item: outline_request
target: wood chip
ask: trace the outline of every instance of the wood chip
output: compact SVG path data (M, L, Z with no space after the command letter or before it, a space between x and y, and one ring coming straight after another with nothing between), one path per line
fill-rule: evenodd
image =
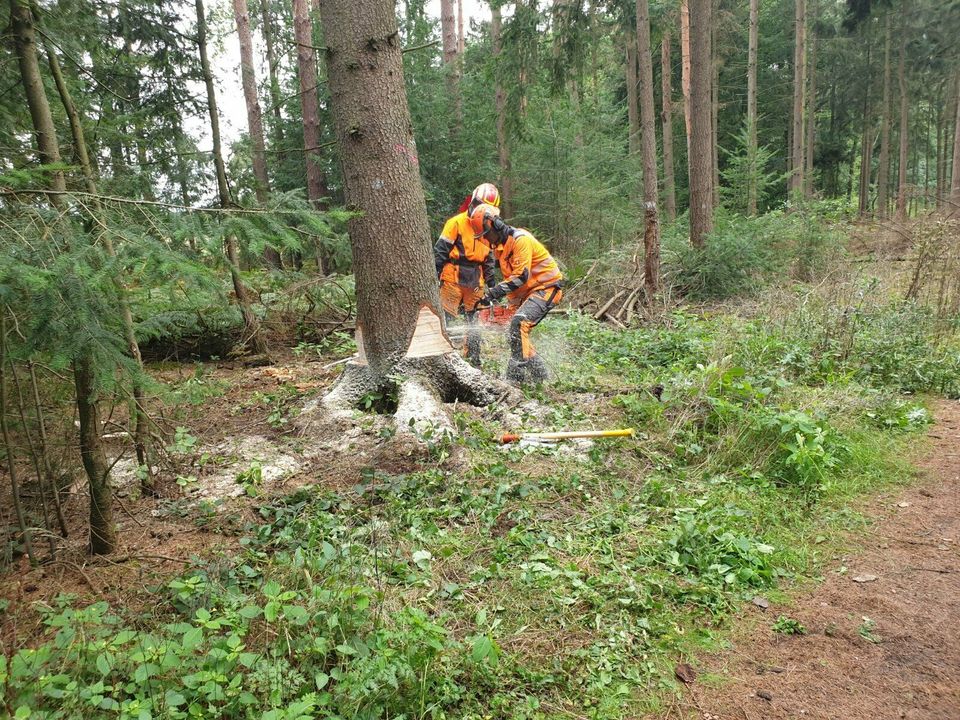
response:
M762 609L768 609L770 602L765 598L760 596L756 596L752 599L752 603L756 606Z
M756 693L758 697L763 699L767 701L772 701L773 695L769 692L765 690L758 690Z
M697 679L697 673L688 663L680 663L675 666L675 674L677 678L686 684L691 684Z
M866 583L875 581L879 578L875 575L869 574L863 574L851 578L853 582L860 583Z

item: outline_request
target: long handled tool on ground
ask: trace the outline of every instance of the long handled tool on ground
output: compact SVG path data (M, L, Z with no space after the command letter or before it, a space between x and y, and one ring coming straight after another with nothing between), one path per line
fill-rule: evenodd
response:
M568 431L532 433L506 433L501 436L500 443L505 444L525 440L535 442L553 442L566 439L585 438L628 437L632 437L636 434L634 428L625 429L582 431Z

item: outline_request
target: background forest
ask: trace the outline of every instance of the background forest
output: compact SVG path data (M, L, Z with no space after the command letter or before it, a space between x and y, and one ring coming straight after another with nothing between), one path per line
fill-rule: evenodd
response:
M453 406L455 436L420 432L415 451L388 449L396 432L381 417L397 398L368 392L350 433L334 439L304 418L353 352L357 304L347 202L327 78L324 6L340 0L58 0L9 0L0 6L0 437L0 571L10 582L0 594L0 712L14 717L507 718L639 716L678 688L669 658L713 643L735 605L786 580L814 577L837 531L857 530L849 499L911 474L901 456L930 418L923 398L960 396L960 23L960 2L890 0L440 1L438 18L424 0L394 4L408 101L432 235L479 182L496 182L508 221L531 230L559 260L569 284L563 307L539 328L556 382L525 392L543 410L519 418L542 429L632 424L642 431L637 443L499 454L495 436L505 416ZM224 97L224 49L238 57L243 100ZM220 132L223 107L243 108L239 136ZM409 242L397 218L383 218L384 242ZM483 369L502 371L496 339Z

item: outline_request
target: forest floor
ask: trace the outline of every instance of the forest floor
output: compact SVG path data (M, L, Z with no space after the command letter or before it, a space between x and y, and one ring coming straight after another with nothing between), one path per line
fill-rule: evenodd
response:
M929 435L933 442L927 455L918 463L924 479L913 487L886 492L870 498L864 512L877 523L863 536L851 538L850 554L835 557L823 583L790 597L787 603L762 608L750 603L734 630L730 648L701 660L701 678L687 687L685 709L694 708L702 720L817 719L860 720L874 719L943 720L960 717L960 456L960 402L942 400L934 405L936 424ZM771 629L772 620L782 614L798 621L807 631L802 634L780 634ZM661 717L676 717L674 708Z

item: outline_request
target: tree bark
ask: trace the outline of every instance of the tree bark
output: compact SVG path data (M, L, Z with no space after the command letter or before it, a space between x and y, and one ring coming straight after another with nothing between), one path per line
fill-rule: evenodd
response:
M711 122L712 174L713 178L712 187L713 204L715 209L720 206L719 154L718 134L719 106L719 78L720 58L717 49L718 44L716 39L717 31L717 20L719 16L719 0L713 0L711 11L712 15L710 38L711 75Z
M502 16L500 6L496 1L491 4L491 36L494 61L496 65L495 96L497 152L499 172L499 188L501 192L501 206L503 217L510 217L512 196L510 147L508 141L506 130L506 92L503 85L501 64L502 50Z
M711 85L712 67L710 51L711 7L712 0L689 0L690 52L690 118L691 122L690 155L688 164L690 196L690 242L696 247L704 247L706 236L713 228L713 194L711 110Z
M898 175L898 192L896 206L896 219L902 223L907 217L908 173L909 135L909 101L906 77L906 17L908 9L905 0L901 8L900 45L898 67L898 81L900 100L899 146Z
M690 104L691 82L690 78L691 62L689 2L685 0L681 0L680 9L681 45L681 87L683 96L686 139L687 143L688 163L689 159L691 135L691 111Z
M750 0L749 23L747 82L747 130L748 138L747 153L751 169L748 181L748 190L747 211L750 216L756 215L757 209L757 197L758 191L756 174L758 169L754 167L758 151L757 126L757 66L758 46L759 0Z
M637 47L641 134L641 150L643 169L643 191L645 214L644 251L644 284L647 302L651 302L659 291L660 241L658 209L659 197L657 171L657 152L655 131L656 119L651 48L649 9L648 0L636 0L637 30L636 35Z
M61 163L60 150L55 128L46 97L37 59L36 36L33 17L30 5L19 0L10 0L10 29L12 33L22 81L34 130L39 159L42 165L52 165ZM66 191L66 183L63 171L58 169L48 172L48 180L51 190Z
M281 110L282 102L278 73L278 60L274 45L274 30L273 19L269 0L260 0L261 16L261 30L265 44L269 83L269 89L271 104L270 110L274 116L274 135L278 144L282 145L284 139L283 130L283 119Z
M665 28L663 33L661 51L661 75L662 109L661 119L663 143L664 189L664 208L668 222L673 222L676 218L676 203L673 146L672 74L671 53L671 34L669 23Z
M208 111L210 122L215 170L220 206L226 209L233 205L229 190L223 157L215 88L207 51L206 36L206 24L203 0L196 0L197 24L197 43L206 90ZM236 297L244 320L245 330L245 341L250 343L258 354L268 355L266 344L262 337L259 320L253 312L249 292L242 280L240 272L239 255L236 238L231 234L227 234L224 241L227 260Z
M460 63L462 63L465 50L465 33L463 0L457 0L457 32L458 42L457 47ZM462 67L457 71L462 73Z
M795 0L795 34L792 133L790 178L788 182L788 189L791 194L803 191L804 184L804 145L805 75L805 49L806 21L805 0Z
M325 210L328 193L325 176L321 166L319 105L318 88L319 82L317 72L315 52L313 46L313 27L307 0L293 0L294 32L297 48L297 63L304 137L304 155L306 166L307 188L308 199L317 210ZM318 247L318 262L321 272L325 275L332 271L332 261L327 252Z
M425 201L419 174L419 163L405 91L400 42L392 0L321 0L320 7L327 45L326 53L333 120L342 160L346 206L357 212L348 222L356 277L358 326L362 331L363 350L373 377L384 380L406 353L422 306L441 316ZM384 233L385 221L391 227L403 229L404 242L396 243L391 233Z
M457 21L455 11L455 0L440 0L441 16L442 56L445 72L448 98L453 102L457 122L460 123L462 110L459 95L459 62L457 26Z
M954 132L952 154L951 189L948 214L952 217L960 214L960 84L957 85L958 90L955 95L956 108L954 118ZM960 81L960 75L959 73L955 82Z
M891 68L890 55L891 35L889 13L885 20L883 96L882 102L880 144L877 184L877 202L876 213L879 218L886 218L888 213L889 164L890 152L891 96Z
M65 81L57 55L51 43L46 43L45 48L52 75L70 124L75 153L79 162L87 191L94 196L98 196L98 187L93 167L91 163L81 118ZM132 380L133 417L134 421L133 433L134 445L138 463L145 471L144 478L141 482L141 489L144 493L152 495L156 493L152 469L153 460L149 439L149 423L146 412L146 402L142 378L135 376ZM113 279L117 294L122 327L129 354L134 360L139 374L144 377L145 373L128 296L129 292L122 275L118 274ZM105 251L110 258L116 259L117 255L110 232L99 234ZM100 209L99 201L93 200L94 212L99 213Z
M858 207L859 217L863 218L869 213L870 191L870 182L872 170L873 132L872 126L873 122L870 110L870 90L872 83L871 47L868 36L864 33L866 40L866 61L863 106L861 144L861 159L858 200Z
M21 501L18 472L13 444L9 433L7 421L5 366L7 362L6 353L6 311L0 308L0 431L6 456L8 472L10 476L12 501L16 518L23 540L24 548L29 559L31 565L36 565L37 561L34 552L32 542L32 531L26 520Z
M628 150L631 171L640 168L640 122L638 92L637 59L637 33L634 27L628 26L626 30L625 44L626 48L626 87L628 126ZM633 189L632 193L635 197L642 186L639 182Z
M811 25L808 47L807 64L808 90L806 100L807 109L805 115L806 134L805 147L804 193L806 198L812 198L814 194L814 163L816 132L817 91L816 87L817 37ZM816 0L811 0L810 17L815 19L817 14L817 5Z

